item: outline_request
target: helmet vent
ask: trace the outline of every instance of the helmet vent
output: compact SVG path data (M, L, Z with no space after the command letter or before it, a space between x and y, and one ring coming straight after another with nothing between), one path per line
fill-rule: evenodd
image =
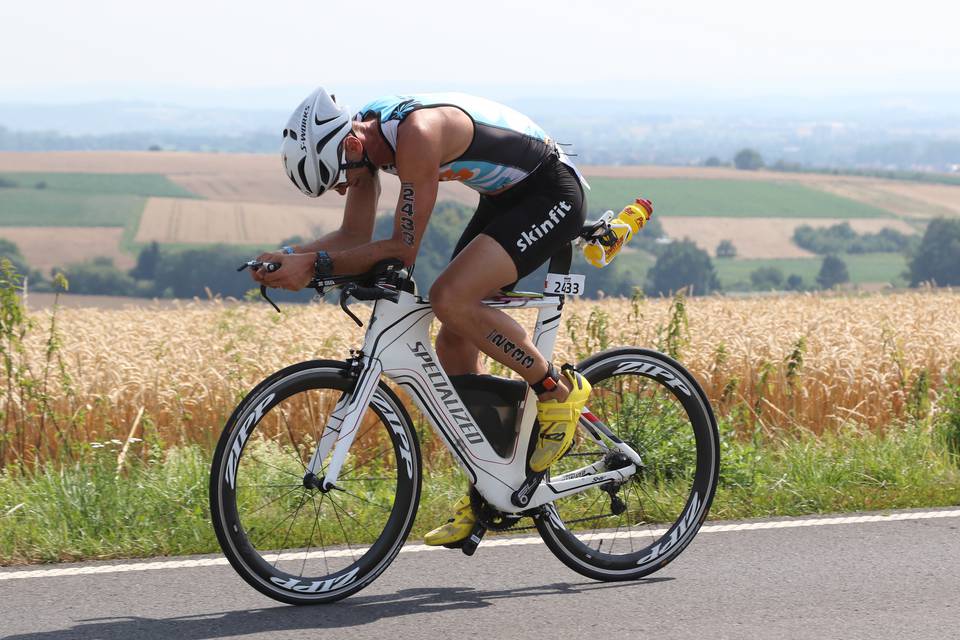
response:
M302 189L309 192L310 188L305 173L305 169L306 157L303 157L298 164L298 170L299 176L303 183Z
M318 169L320 174L321 184L326 185L329 181L330 175L329 171L322 161L318 161Z

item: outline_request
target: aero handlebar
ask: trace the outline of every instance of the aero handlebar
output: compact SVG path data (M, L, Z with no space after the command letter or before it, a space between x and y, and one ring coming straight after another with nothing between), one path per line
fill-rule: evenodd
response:
M343 287L340 297L340 307L361 327L362 323L357 316L350 311L347 305L350 297L363 301L374 301L384 299L397 301L404 282L410 280L410 275L403 267L403 262L397 259L388 259L379 262L367 273L355 275L332 276L321 279L316 278L310 281L307 286L314 289L321 295L338 287ZM282 267L281 263L250 260L238 267L237 272L249 268L253 270L264 269L271 273ZM268 297L266 285L260 285L261 296L271 304L276 311L280 312L279 307Z

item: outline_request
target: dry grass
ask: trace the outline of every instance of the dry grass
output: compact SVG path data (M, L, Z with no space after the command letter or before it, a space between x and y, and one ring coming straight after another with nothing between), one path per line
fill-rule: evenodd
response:
M682 360L702 382L719 415L733 416L743 430L831 430L848 421L879 430L900 418L929 409L930 400L960 366L960 328L955 321L960 298L956 292L917 292L857 297L800 295L743 299L711 298L687 300L688 329L671 338ZM42 434L36 421L6 447L5 460L54 456L62 443L126 439L140 411L143 417L133 435L158 443L196 442L212 447L227 416L243 394L265 375L288 364L311 358L344 358L349 347L359 346L362 332L333 305L289 306L278 316L263 305L181 304L174 308L60 309L57 318L67 383L51 385L55 420L47 420ZM671 314L670 300L608 300L598 304L577 301L569 305L555 360L572 362L604 346L631 344L664 349ZM34 312L39 328L28 336L26 357L35 372L43 368L50 311ZM522 315L528 326L533 318L529 312Z

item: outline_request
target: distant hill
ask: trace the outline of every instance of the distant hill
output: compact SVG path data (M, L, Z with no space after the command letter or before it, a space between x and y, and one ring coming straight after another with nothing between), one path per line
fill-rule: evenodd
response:
M558 142L571 144L570 150L581 164L690 166L707 162L726 163L743 147L756 148L768 165L871 170L960 172L960 101L940 96L866 96L802 101L786 99L668 100L652 96L649 100L551 99L542 96L502 100L535 118ZM160 102L109 101L72 104L0 104L0 151L60 151L73 150L132 151L151 149L237 153L276 153L278 133L291 108L243 108L244 99L226 99L224 108L182 106ZM277 104L285 102L278 93Z

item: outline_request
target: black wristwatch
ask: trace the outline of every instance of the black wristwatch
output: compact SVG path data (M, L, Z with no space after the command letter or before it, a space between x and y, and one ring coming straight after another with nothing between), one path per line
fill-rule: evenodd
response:
M316 258L314 264L314 278L320 280L332 275L333 271L333 262L327 251L320 251L316 253Z

